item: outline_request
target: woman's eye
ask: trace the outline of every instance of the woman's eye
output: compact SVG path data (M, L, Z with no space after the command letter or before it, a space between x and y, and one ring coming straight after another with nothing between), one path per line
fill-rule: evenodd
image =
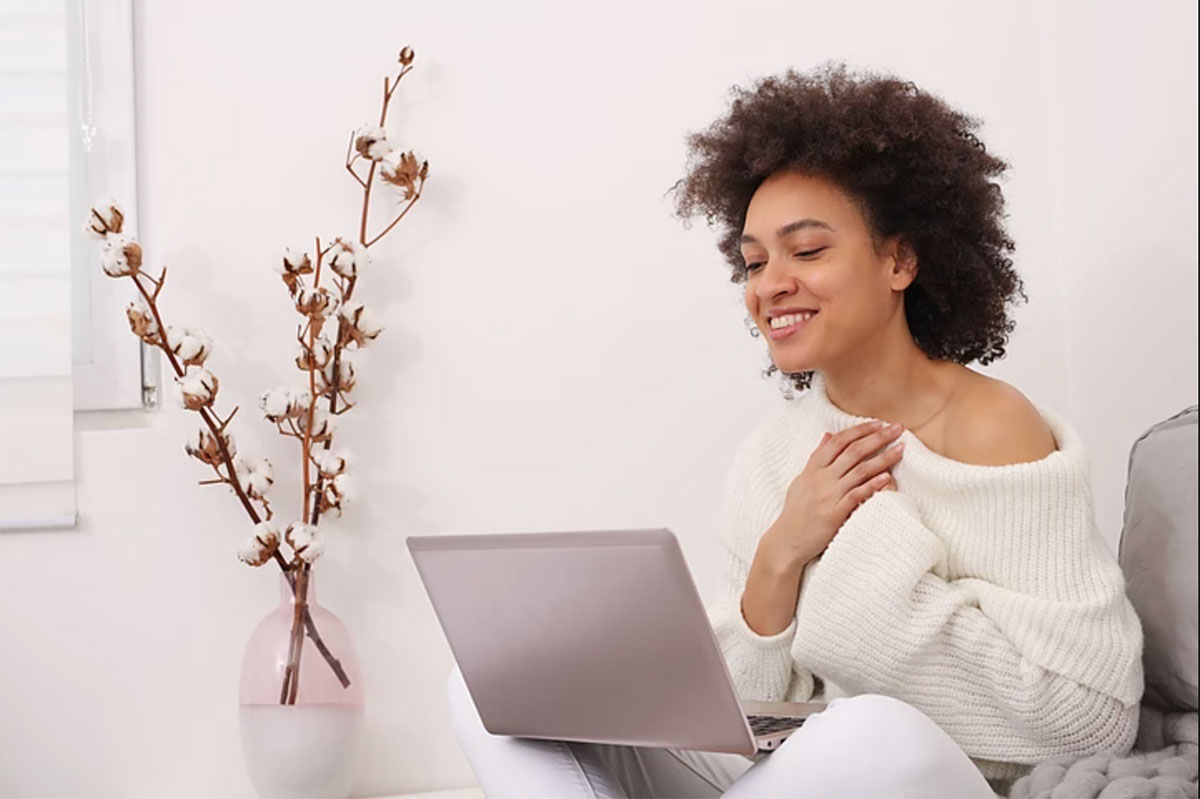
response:
M823 247L812 250L798 252L794 255L801 257L808 257L816 255L823 251L826 247ZM765 265L761 262L748 263L743 267L745 272L751 272L756 268Z

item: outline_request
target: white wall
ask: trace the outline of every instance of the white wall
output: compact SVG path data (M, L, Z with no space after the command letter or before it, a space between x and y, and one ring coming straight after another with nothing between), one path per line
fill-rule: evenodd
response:
M399 46L414 45L419 64L396 97L392 133L432 162L427 193L360 283L390 327L362 362L359 412L345 419L343 441L358 453L363 500L338 525L320 569L320 598L345 619L359 647L368 695L368 745L356 796L472 784L474 779L451 734L442 701L450 655L403 544L407 534L669 525L679 536L704 592L709 592L719 484L744 432L783 401L776 382L760 380L766 348L746 334L740 300L703 225L683 231L662 194L683 172L683 137L723 111L727 86L831 57L896 71L986 121L980 136L1015 165L1006 188L1015 256L1033 302L1021 309L1008 360L983 369L1069 416L1090 446L1100 528L1115 547L1129 443L1148 425L1196 400L1196 9L1191 3L1151 2L1131 17L1116 3L960 3L614 2L591 7L519 0L502 4L151 2L137 4L142 236L150 262L171 267L163 305L172 320L205 325L218 341L211 365L222 380L220 408L244 407L235 427L242 450L266 453L283 467L290 450L253 412L258 390L296 377L289 364L293 318L270 264L283 245L352 230L358 193L340 163L349 129L375 116L380 82ZM0 537L0 792L5 796L250 797L237 743L236 698L240 652L252 626L276 601L276 573L248 570L233 555L248 525L231 496L193 484L204 475L181 451L196 418L170 406L159 413L79 418L79 530ZM278 501L296 495L295 478L277 484Z

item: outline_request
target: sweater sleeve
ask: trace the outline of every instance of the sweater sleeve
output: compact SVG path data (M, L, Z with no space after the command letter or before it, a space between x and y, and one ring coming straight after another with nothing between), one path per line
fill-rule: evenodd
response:
M716 598L706 609L716 639L722 651L738 696L749 700L782 701L791 696L805 702L812 695L813 679L807 670L795 669L790 649L795 635L797 622L794 615L787 628L774 635L762 636L750 628L741 611L741 600L758 541L772 522L763 511L763 504L752 501L756 487L751 459L755 453L752 436L737 452L726 478L721 513L719 565L719 585Z
M858 507L829 544L798 612L795 648L802 665L835 681L850 694L879 693L899 698L923 711L957 741L972 758L1013 763L1034 763L1053 756L1089 754L1107 750L1127 752L1135 740L1142 683L1140 624L1124 593L1119 567L1099 556L1085 529L1023 529L1008 537L996 530L996 567L961 579L946 580L947 550L942 540L922 523L917 504L900 491L881 491ZM1026 568L1031 551L1023 548L1029 535L1053 541L1053 561ZM1055 584L1049 591L1032 590L1027 577L1003 578L1021 571L1049 571Z

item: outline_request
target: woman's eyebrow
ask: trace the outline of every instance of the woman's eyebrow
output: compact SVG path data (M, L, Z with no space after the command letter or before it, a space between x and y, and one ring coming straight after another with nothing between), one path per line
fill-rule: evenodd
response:
M776 231L776 238L782 238L798 230L810 227L823 229L835 232L833 228L825 222L816 219L806 218L785 224ZM741 243L760 243L756 238L748 234L743 234L740 239Z

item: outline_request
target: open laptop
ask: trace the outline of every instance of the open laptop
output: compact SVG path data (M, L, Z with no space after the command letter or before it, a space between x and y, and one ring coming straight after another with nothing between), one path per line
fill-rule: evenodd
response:
M405 540L484 726L490 733L534 738L740 753L749 757L776 748L811 715L825 709L826 703L740 701L675 535L668 529L635 530L411 536Z

